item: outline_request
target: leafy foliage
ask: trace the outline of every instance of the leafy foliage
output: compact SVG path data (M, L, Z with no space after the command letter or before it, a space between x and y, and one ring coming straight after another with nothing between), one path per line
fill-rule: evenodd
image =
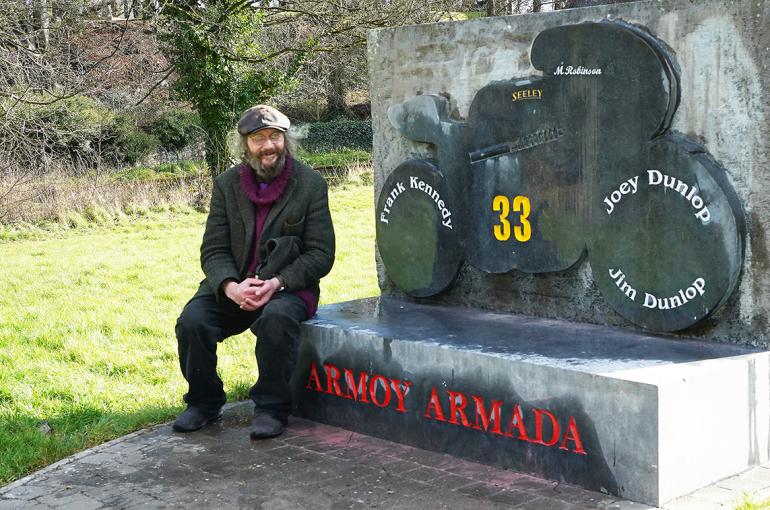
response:
M98 155L98 143L102 134L114 121L114 114L95 100L81 95L77 95L65 99L47 104L22 104L10 112L14 115L14 123L23 130L25 137L49 153L58 156L66 156L73 160L86 161L95 159Z
M162 113L150 126L150 131L158 140L161 147L168 151L178 151L183 149L202 135L201 121L198 114L190 111L173 109Z
M134 164L150 155L158 147L159 143L157 138L137 127L131 115L116 115L114 122L107 128L106 132L102 137L106 146L106 156L115 163Z
M191 102L200 115L202 126L207 132L207 161L213 174L220 172L227 166L226 133L235 123L239 114L250 106L276 98L277 105L290 102L289 94L301 83L324 83L322 88L309 95L317 100L319 92L326 96L326 119L333 114L346 113L345 92L365 76L365 61L363 47L368 29L440 20L454 0L395 0L383 1L292 0L284 2L253 2L242 0L220 0L204 3L188 0L167 0L158 18L159 35L166 58L174 67L177 77L174 87L179 99ZM303 80L296 79L300 70L304 71Z
M354 149L359 149L371 151L373 135L371 121L334 120L336 121L311 123L304 125L308 135L302 140L302 146L306 151L313 152L335 151L343 148Z
M310 33L319 41L317 50L311 53L298 76L299 86L295 90L284 91L274 100L282 109L295 110L302 120L313 121L321 120L326 121L339 117L351 117L350 103L366 103L368 95L368 81L366 47L366 37L370 29L436 22L446 19L451 12L459 8L460 0L359 0L355 1L321 0L290 0L268 9L265 22L271 29L281 26L282 20L293 13L297 22L292 21L292 26L303 25L303 30L297 30L297 34ZM282 33L271 36L291 48L291 34ZM295 106L303 101L306 105L300 109Z
M742 496L742 500L740 502L735 508L735 510L766 510L770 509L770 498L757 501L751 496L744 492Z
M206 140L206 157L211 173L216 174L224 170L228 164L226 141L227 132L234 126L241 112L252 105L264 102L280 87L289 85L303 58L303 51L297 51L287 69L281 69L268 65L254 65L254 61L267 57L260 47L257 36L264 13L257 9L237 8L238 2L225 1L210 3L205 7L182 0L172 0L165 4L159 19L159 36L162 50L179 75L173 86L179 98L192 103L199 114L201 123L208 136Z
M49 155L59 159L63 159L89 167L103 160L112 163L123 163L134 164L152 153L158 146L158 140L137 126L133 117L128 114L116 114L97 100L83 95L77 95L48 103L41 94L39 103L21 103L13 109L8 109L6 120L28 140Z

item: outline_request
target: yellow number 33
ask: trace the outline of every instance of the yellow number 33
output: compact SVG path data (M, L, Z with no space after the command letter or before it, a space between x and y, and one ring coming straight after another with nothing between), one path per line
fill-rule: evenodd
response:
M530 212L530 202L528 197L520 195L513 197L512 209L516 212L520 212L519 225L514 226L514 236L517 241L522 242L528 241L531 237L531 226L528 220ZM501 195L494 196L492 207L493 211L499 212L499 224L494 225L493 229L495 238L500 241L506 241L510 238L511 230L511 226L508 218L511 207L508 197Z

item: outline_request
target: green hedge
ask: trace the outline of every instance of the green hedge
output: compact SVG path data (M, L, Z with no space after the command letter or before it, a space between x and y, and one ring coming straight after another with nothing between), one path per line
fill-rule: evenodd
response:
M335 121L311 123L304 125L301 129L306 131L306 136L301 141L302 148L309 152L321 152L334 151L342 149L360 149L370 151L372 147L372 129L371 120L358 121L350 120L335 120Z
M6 112L6 121L0 128L0 137L5 136L4 129L18 133L56 158L82 163L93 167L101 161L111 165L136 165L161 147L168 151L178 151L201 139L203 135L198 115L191 111L175 108L160 112L151 125L145 125L143 115L130 111L119 113L111 109L97 99L83 95L77 95L59 100L50 96L39 95L29 97L30 103L15 104L8 99L0 99L0 112ZM35 164L32 160L21 164Z
M197 113L191 111L172 109L174 110L168 110L160 114L150 127L150 131L159 141L161 146L168 151L178 151L202 137L203 131L200 125L201 123L200 118Z
M104 155L110 163L133 165L145 158L157 149L159 142L157 138L138 127L133 117L125 114L116 115L112 124L105 126L102 136L102 140Z
M11 109L7 101L0 104L0 110L10 111L7 121L7 127L20 133L32 143L36 143L47 152L57 158L93 165L101 160L113 164L134 164L153 152L158 146L158 139L139 128L135 118L129 114L117 114L95 98L79 95L56 100L50 96L41 95L31 97L32 102L20 104Z
M80 95L57 100L44 95L30 97L30 103L11 104L7 101L0 105L0 110L9 111L11 115L7 122L10 127L18 132L31 143L36 144L50 154L88 163L98 160L103 132L115 122L115 115L96 100ZM37 101L44 104L33 104Z

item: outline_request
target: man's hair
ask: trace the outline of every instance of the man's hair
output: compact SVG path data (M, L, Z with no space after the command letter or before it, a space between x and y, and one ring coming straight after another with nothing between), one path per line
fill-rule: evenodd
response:
M294 159L299 146L297 139L294 135L289 132L284 132L284 145L285 151L289 153ZM249 156L247 139L249 135L239 135L239 151L241 162L248 165L249 163Z

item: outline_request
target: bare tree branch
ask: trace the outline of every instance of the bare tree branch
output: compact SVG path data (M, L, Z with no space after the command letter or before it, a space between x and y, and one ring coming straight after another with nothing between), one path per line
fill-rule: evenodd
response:
M140 100L135 103L136 106L142 103L162 84L172 75L174 71L173 67L170 67L164 76L154 84Z

